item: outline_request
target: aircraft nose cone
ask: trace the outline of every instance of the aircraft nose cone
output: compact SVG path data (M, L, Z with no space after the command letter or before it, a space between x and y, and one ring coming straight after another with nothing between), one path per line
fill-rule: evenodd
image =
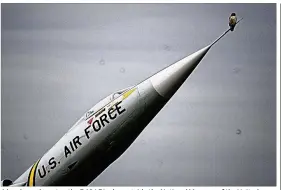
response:
M156 91L162 96L169 99L178 89L188 77L196 67L211 47L211 45L208 46L192 54L173 64L152 76L150 79L151 82Z

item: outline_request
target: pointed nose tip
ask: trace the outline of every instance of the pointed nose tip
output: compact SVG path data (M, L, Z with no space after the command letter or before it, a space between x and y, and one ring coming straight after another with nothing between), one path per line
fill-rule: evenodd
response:
M156 91L162 96L169 99L178 89L188 77L200 62L205 55L211 47L211 45L210 45L192 54L173 64L152 76L150 79L151 82Z

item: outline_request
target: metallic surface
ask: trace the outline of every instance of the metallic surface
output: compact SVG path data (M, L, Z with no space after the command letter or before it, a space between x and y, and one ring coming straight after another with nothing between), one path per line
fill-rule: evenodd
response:
M133 142L143 130L164 106L197 66L211 47L229 31L229 29L210 45L175 63L162 70L139 84L133 87L111 94L87 112L52 148L13 183L15 185L17 184L31 186L44 186L57 185L73 186L78 185L80 186L87 185L93 180L121 155Z

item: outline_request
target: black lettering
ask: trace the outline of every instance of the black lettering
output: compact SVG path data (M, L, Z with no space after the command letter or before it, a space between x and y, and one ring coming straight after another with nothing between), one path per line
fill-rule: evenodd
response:
M43 164L42 167L43 171L43 175L41 174L41 170L39 168L38 171L40 178L42 178L46 176L46 170Z
M55 168L57 163L56 162L54 159L56 158L52 157L49 161L49 165L52 166L49 168L54 169Z
M89 135L87 135L91 132L86 129L88 129L92 126L88 126L88 127L84 129L87 139L89 139Z
M115 112L115 109L111 108L108 110L109 119L110 118L112 120L116 118L117 116L116 112L115 115L110 115Z
M74 151L76 150L74 148L72 142L70 142L70 146L73 152Z
M92 124L92 126L95 132L98 132L101 128L99 121L100 120L95 120ZM95 123L97 123L97 129L95 124Z
M71 154L71 152L66 145L64 149L65 153L65 157L67 158L67 155L70 154Z
M80 140L79 137L80 136L76 136L73 140L73 143L76 149L78 148L77 145L78 144L81 146L82 145L80 141L78 140Z
M108 117L106 116L108 115L104 114L100 116L100 120L104 128L105 125L104 122L110 123L109 122L106 118Z
M118 113L120 116L124 111L125 113L126 109L120 110L121 108L122 107L118 105L123 101L120 102L115 105L115 106Z

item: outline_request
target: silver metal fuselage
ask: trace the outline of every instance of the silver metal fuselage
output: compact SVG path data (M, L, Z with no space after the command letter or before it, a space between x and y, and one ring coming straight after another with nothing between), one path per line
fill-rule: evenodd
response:
M41 159L36 162L23 174L12 184L24 184L28 186L82 186L87 185L92 181L122 154L128 148L147 125L157 114L174 94L193 71L211 47L226 34L228 30L210 45L177 62L162 70L135 86L125 90L117 96L104 103L100 102L84 115Z
M128 89L119 96L97 110L85 115L39 160L32 165L29 169L14 182L14 184L26 182L26 186L48 186L52 185L57 186L61 185L68 186L80 186L87 185L97 177L100 173L120 156L132 143L147 125L157 114L168 101L198 64L210 47L209 46L197 52L168 67L137 85Z

